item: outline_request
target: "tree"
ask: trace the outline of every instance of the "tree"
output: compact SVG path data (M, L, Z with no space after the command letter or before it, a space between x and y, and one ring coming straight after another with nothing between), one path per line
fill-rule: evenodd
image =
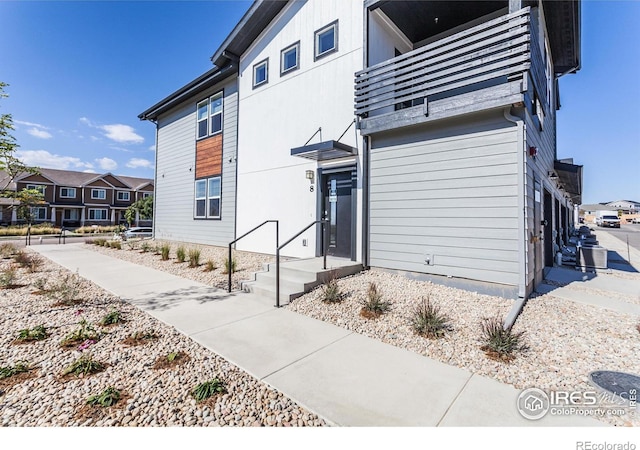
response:
M126 209L125 214L125 218L130 227L135 221L136 219L136 213L138 213L140 219L148 220L152 219L153 215L153 196L149 196L135 202Z
M18 201L17 218L25 220L26 224L30 227L35 218L33 211L33 208L44 203L44 197L41 191L34 189L22 189L16 193L14 198Z
M6 176L0 178L0 195L4 197L16 197L17 193L9 188L18 176L25 173L39 173L37 168L27 166L14 155L19 146L16 142L15 137L10 133L14 128L11 114L2 113L0 116L0 170L5 172ZM8 97L4 90L7 84L0 81L0 99Z

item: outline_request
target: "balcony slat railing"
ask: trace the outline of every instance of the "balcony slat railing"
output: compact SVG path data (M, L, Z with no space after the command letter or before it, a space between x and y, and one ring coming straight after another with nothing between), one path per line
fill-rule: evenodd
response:
M510 77L522 74L531 68L531 42L530 7L489 21L407 53L373 66L356 74L355 84L356 90L355 104L356 114L365 117L371 112L425 97L501 77ZM538 80L533 80L538 90Z

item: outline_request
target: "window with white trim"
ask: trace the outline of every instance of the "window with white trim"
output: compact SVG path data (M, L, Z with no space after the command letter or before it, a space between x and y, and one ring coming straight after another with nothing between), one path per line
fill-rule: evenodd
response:
M315 60L323 57L338 50L338 20L326 26L315 32L315 51L314 56Z
M62 187L64 188L60 188L60 198L75 198L76 196L76 189L74 188L70 188Z
M151 197L153 194L150 192L143 192L142 197L143 198Z
M118 191L117 194L117 200L120 201L129 201L130 199L130 192L126 191Z
M89 220L98 221L105 221L109 219L107 219L108 213L107 209L89 209L88 212Z
M64 220L70 220L75 221L79 220L80 216L79 211L78 209L65 209L63 215Z
M221 217L221 176L205 179L195 180L195 203L194 218L205 219L203 218L218 219Z
M32 219L36 221L43 221L47 220L47 208L45 207L31 207L30 210Z
M91 189L91 199L102 199L102 200L106 199L106 189Z
M42 185L40 185L28 184L26 187L27 190L35 190L43 194L45 193L46 186Z
M223 96L223 90L206 99L197 104L197 138L200 139L216 134L222 131Z
M281 58L280 71L281 75L283 75L299 68L299 55L300 43L299 41L281 51Z
M253 87L255 88L267 83L268 83L268 58L258 63L253 66Z

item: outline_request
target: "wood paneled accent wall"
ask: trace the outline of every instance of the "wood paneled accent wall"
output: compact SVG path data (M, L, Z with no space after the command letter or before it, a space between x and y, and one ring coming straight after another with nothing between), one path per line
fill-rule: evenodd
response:
M196 170L195 177L196 179L210 176L220 175L222 171L222 133L196 142Z

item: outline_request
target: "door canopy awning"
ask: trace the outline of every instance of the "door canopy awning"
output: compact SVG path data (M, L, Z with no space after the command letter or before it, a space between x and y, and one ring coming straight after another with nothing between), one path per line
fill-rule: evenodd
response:
M578 205L582 203L581 195L582 193L582 170L583 166L560 161L554 161L554 170L558 176L558 181L563 190L569 195L572 202Z
M291 155L318 161L324 161L348 157L357 155L357 148L353 147L333 140L307 145L291 149Z

